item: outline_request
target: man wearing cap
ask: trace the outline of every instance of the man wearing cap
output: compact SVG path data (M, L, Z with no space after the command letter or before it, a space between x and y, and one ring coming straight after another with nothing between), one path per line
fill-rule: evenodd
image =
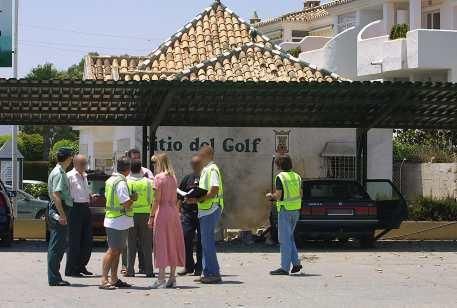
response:
M71 284L63 280L59 271L61 262L66 248L67 234L67 215L70 209L73 205L73 201L70 192L69 186L69 181L65 172L71 164L73 156L72 150L67 148L60 148L57 153L57 164L50 174L48 180L48 188L49 196L51 201L49 207L49 220L50 238L48 248L47 260L48 274L48 280L49 286L67 286Z

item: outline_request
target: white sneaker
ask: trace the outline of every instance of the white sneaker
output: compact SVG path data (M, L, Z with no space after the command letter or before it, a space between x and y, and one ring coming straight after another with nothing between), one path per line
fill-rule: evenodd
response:
M156 280L151 287L151 289L165 289L166 287L166 282L165 280L161 281L160 280Z

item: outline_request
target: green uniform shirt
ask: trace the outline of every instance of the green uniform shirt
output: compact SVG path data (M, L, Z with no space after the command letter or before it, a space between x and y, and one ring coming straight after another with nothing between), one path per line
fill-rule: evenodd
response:
M53 199L52 194L54 192L59 192L61 196L62 201L66 206L73 207L73 201L70 192L69 185L69 181L64 169L60 164L57 164L50 174L48 178L48 192L51 199Z

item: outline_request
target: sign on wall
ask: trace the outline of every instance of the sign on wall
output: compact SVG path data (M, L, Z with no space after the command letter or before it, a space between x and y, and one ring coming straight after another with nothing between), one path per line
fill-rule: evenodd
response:
M13 0L0 0L0 67L12 67L12 4Z

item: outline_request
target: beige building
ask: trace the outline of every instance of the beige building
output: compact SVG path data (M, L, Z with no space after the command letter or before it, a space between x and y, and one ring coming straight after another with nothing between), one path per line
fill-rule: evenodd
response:
M165 79L190 80L204 83L210 88L214 85L211 81L237 82L301 82L305 88L309 82L338 82L342 78L325 70L320 70L311 64L289 55L271 40L218 1L209 6L184 27L180 29L149 55L132 57L110 56L86 56L85 78L97 80L141 80L145 81ZM226 185L226 198L225 225L231 227L256 227L266 223L269 211L269 203L264 200L264 193L271 188L272 158L278 145L286 146L293 158L297 170L305 177L322 177L355 178L355 129L333 129L321 128L299 129L199 127L169 127L163 122L157 133L154 151L169 152L179 177L189 172L189 159L203 143L212 144L216 152L216 159L222 168ZM141 149L142 127L79 127L81 151L89 156L91 167L109 171L113 163L113 159L132 147ZM381 130L369 134L369 161L368 176L372 178L392 178L392 155L391 132Z

